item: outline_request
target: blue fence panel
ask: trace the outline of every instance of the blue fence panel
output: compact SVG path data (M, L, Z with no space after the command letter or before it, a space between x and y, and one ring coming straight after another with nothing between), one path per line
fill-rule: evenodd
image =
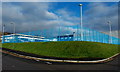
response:
M28 32L20 33L13 35L6 35L2 36L2 43L13 43L28 42L41 42L52 41L89 41L96 42L107 43L116 44L120 44L119 39L120 41L120 39L112 36L110 36L106 34L99 32L98 31L86 28L83 28L83 40L82 39L81 35L81 31L80 28L76 29L78 26L76 25L74 26L68 26L64 29L66 30L60 28L54 29L47 29L34 31Z

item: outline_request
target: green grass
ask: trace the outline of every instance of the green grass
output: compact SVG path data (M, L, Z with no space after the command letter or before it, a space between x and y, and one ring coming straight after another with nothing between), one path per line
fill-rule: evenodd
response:
M16 44L10 43L4 43L2 46L6 48L15 50L20 51L26 52L39 55L48 56L56 57L71 58L106 58L111 56L117 53L119 53L118 49L118 45L110 44L101 43L95 42L79 41L63 41L59 42L36 42L20 43L14 43Z
M0 47L2 47L2 43L0 43Z

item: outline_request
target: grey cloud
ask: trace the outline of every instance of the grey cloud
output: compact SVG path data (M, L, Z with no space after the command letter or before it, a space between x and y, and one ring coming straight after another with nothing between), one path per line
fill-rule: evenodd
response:
M66 23L68 23L69 22L71 26L71 22L72 23L75 25L76 23L77 25L80 19L79 17L74 16L74 12L71 12L64 8L61 9L59 9L56 11L58 15L60 15L62 20L67 21Z
M107 23L110 19L112 26L112 30L117 30L118 28L117 29L118 25L118 7L117 3L110 6L107 5L107 3L89 3L87 11L83 14L86 14L84 16L84 20L85 26L89 26L89 28L95 29L101 31L108 31L109 29L107 28L109 28L107 24ZM95 26L90 26L90 25L94 25Z
M16 32L22 32L29 31L30 28L32 30L30 31L35 30L39 30L44 28L53 27L52 25L55 25L50 23L50 25L49 26L49 22L51 22L51 20L53 20L57 18L57 16L53 13L48 11L49 7L48 9L49 4L47 3L19 3L18 5L14 5L10 3L3 3L3 16L2 20L3 18L3 23L6 24L6 31L13 32L12 29L13 28L10 24L10 22L14 22L16 26ZM54 21L53 22L54 24Z

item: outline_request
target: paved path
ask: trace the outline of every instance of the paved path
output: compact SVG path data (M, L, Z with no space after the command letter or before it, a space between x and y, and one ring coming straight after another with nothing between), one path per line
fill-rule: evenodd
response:
M5 70L118 70L118 69L120 65L118 65L118 58L116 58L112 61L107 63L101 64L76 64L62 63L57 63L47 64L46 62L40 61L39 62L31 60L24 59L16 57L6 54L2 54L2 62L3 64L2 69ZM119 55L118 57L120 57Z

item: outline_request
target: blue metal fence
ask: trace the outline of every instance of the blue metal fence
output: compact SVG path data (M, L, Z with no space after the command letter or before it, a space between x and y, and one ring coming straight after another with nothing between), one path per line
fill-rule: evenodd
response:
M51 29L53 28L49 29L39 30L29 32L19 33L8 35L6 35L2 36L2 43L13 43L28 42L39 42L54 41L82 41L80 40L84 41L100 42L103 43L118 44L120 44L119 39L120 41L120 39L112 36L110 36L106 34L99 32L98 31L86 28L83 28L83 40L81 38L81 31L78 27L77 29L77 26L68 26L70 27L66 27L66 29L59 29L61 28L55 29Z

